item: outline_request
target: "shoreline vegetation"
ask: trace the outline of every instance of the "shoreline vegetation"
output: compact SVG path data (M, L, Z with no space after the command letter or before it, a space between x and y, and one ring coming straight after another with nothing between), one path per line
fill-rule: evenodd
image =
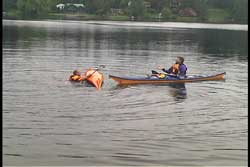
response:
M92 20L97 21L125 21L148 22L176 22L199 23L230 24L248 24L248 0L222 0L218 1L212 0L137 0L34 0L36 1L28 0L3 0L3 19L18 20L67 20L88 21Z

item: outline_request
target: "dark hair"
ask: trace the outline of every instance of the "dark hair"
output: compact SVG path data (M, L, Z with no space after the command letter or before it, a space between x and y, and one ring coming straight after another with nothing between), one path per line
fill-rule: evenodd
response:
M184 58L182 57L176 57L180 59L181 63L185 62L184 61Z
M79 70L74 70L73 73L75 75L77 75L78 71Z

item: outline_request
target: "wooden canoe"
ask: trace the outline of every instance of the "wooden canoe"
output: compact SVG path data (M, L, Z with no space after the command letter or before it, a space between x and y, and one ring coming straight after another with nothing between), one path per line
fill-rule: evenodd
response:
M208 81L225 80L225 74L226 74L225 72L219 74L207 76L189 76L184 79L176 79L178 78L172 79L160 79L156 78L138 77L120 77L112 75L109 75L109 78L113 79L114 81L118 82L119 85L123 85L140 84L155 84L172 83L182 83L191 82Z

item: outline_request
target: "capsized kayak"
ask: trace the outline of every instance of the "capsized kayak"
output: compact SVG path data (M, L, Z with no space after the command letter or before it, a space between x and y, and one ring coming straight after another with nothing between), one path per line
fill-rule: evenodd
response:
M138 77L120 77L112 75L109 75L109 77L117 82L121 85L139 84L154 84L171 83L183 83L190 82L207 81L224 80L225 80L225 74L226 74L225 72L219 74L207 76L187 76L186 78L182 79L164 79L156 78Z
M92 69L87 70L84 75L88 77L87 78L86 80L98 89L101 89L104 81L104 78L103 74L96 70L91 68Z

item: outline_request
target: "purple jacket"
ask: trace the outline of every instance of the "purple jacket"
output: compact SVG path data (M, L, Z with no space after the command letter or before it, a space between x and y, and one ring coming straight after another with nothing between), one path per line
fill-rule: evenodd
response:
M184 77L185 75L186 77L187 66L185 64L181 64L179 67L179 72L178 76ZM164 72L169 73L169 74L173 72L173 67L170 67L168 70L164 69L163 70Z

